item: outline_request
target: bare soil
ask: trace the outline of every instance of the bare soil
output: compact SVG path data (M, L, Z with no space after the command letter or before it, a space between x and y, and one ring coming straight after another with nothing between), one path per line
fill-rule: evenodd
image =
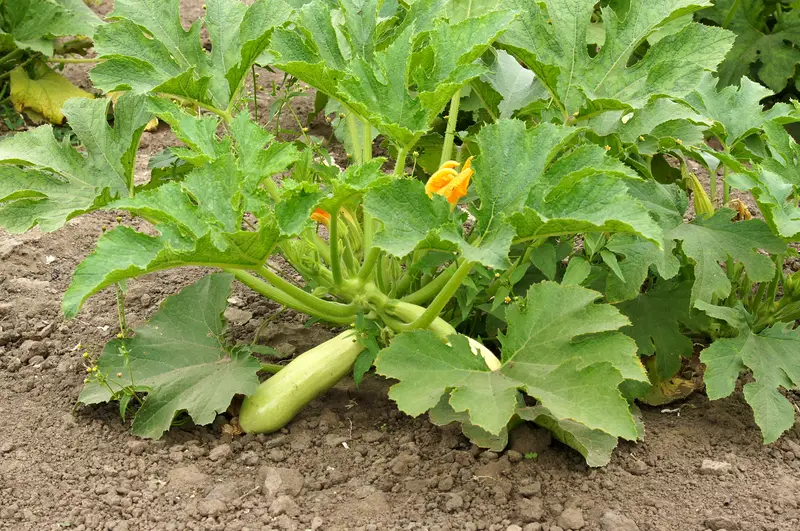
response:
M640 444L622 443L608 467L590 470L576 452L550 439L547 434L525 425L513 433L509 449L500 455L471 446L455 426L441 428L400 413L386 395L390 382L369 375L359 390L349 378L314 402L282 432L270 435L230 435L230 414L220 414L212 426L173 428L160 442L133 438L114 405L88 408L74 408L85 374L82 351L97 355L118 329L114 294L108 290L90 299L77 319L63 320L59 300L68 285L73 268L90 252L104 228L116 225L115 213L100 213L77 219L55 234L0 235L0 530L31 531L68 529L121 531L212 530L423 530L564 531L572 529L613 531L800 530L800 430L797 426L774 445L764 446L741 392L713 403L700 393L667 408L643 408L646 437ZM130 282L127 300L128 320L135 326L154 313L163 299L204 274L200 269L159 272ZM305 327L302 316L286 312L265 327L260 339L290 357L331 337L333 332L321 326ZM230 332L232 337L247 341L278 308L237 284L231 305L239 310ZM136 175L144 180L148 157L177 142L164 126L145 135ZM72 79L88 88L86 69L74 64L67 70ZM203 13L199 0L182 5L187 22ZM298 115L304 120L314 102L308 97L295 102ZM328 136L325 122L315 122L311 131ZM260 101L261 116L266 116L269 100ZM121 223L138 226L136 221L124 216Z

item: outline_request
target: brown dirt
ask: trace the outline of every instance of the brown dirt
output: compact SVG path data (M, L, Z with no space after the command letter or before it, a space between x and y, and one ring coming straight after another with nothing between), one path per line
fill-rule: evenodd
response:
M279 435L230 437L220 431L227 418L221 415L213 426L175 428L161 441L141 441L130 435L113 406L72 410L84 376L78 342L95 355L117 329L113 293L105 292L91 299L77 320L63 321L59 314L59 297L67 285L72 267L90 250L102 224L113 220L94 214L54 234L2 235L0 278L0 530L88 529L93 530L252 529L323 529L495 529L556 529L580 513L587 529L627 529L600 524L609 510L634 520L640 530L768 529L789 530L800 526L800 433L796 430L771 447L762 446L751 413L740 395L714 403L699 394L680 406L680 414L645 408L646 440L639 444L622 444L608 468L589 470L575 452L556 443L534 447L537 433L524 433L512 447L520 452L479 453L452 427L439 428L399 413L387 398L385 381L371 376L358 391L349 379L315 402ZM198 269L157 273L130 283L129 317L137 323L154 311L161 299L202 274ZM331 332L321 327L303 328L295 315L267 327L268 344L301 351L331 336ZM237 286L235 304L254 314L252 320L232 328L232 335L245 340L276 307ZM730 470L718 476L701 474L703 459L730 463ZM284 474L289 499L269 491L280 486L275 474ZM520 459L520 453L537 450L538 459Z
M77 319L64 321L59 302L76 264L91 250L103 227L116 224L114 213L98 213L75 220L56 234L0 235L0 530L31 531L68 529L128 531L205 530L422 530L563 531L569 528L610 531L796 530L800 528L800 429L796 428L775 444L765 447L740 392L714 403L698 393L669 412L654 407L642 410L648 434L641 444L622 443L609 467L589 470L576 452L523 427L506 453L500 455L475 449L454 427L435 428L425 419L412 419L399 412L387 398L388 381L369 376L358 390L349 378L315 402L279 434L231 437L221 430L229 417L221 414L213 426L173 428L161 442L133 438L114 406L73 409L85 373L80 352L87 349L96 356L118 329L114 298L108 290L90 299ZM204 274L202 270L190 268L154 274L129 282L128 317L134 327L153 313L163 298ZM304 328L302 317L289 312L267 327L261 338L283 352L302 351L332 336L332 332L320 326ZM232 336L246 341L278 307L237 285L233 305L252 313L252 318L231 328ZM145 179L147 157L176 142L166 127L146 134L136 174ZM705 459L727 463L722 474L704 474L701 465ZM189 20L202 12L198 2L184 2L184 14ZM70 65L70 78L87 85L86 70ZM303 119L314 102L305 97L296 108ZM311 129L326 135L324 122ZM536 451L539 457L531 460L520 455ZM261 101L262 117L269 104ZM127 217L121 223L138 226Z

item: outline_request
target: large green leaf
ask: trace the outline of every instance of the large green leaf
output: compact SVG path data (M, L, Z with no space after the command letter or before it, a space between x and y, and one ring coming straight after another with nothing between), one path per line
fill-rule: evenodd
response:
M683 218L687 205L685 193L676 185L663 185L653 181L635 182L630 180L627 184L630 193L643 204L662 229L663 235L659 240L660 246L656 243L632 234L613 234L605 247L620 257L618 261L621 277L615 274L607 276L605 294L608 301L612 303L632 299L638 296L642 285L653 266L662 279L669 279L678 274L680 262L674 253L677 244L665 235L684 222Z
M605 33L604 44L595 57L590 56L587 45L587 36L596 3L592 0L547 0L542 3L523 0L514 0L509 3L522 13L500 39L500 44L528 66L548 88L566 117L580 110L587 100L612 103L611 108L623 106L641 108L654 96L682 96L695 88L698 77L705 71L714 70L733 44L734 35L724 30L690 22L675 32L656 41L638 61L633 60L636 49L665 24L710 4L704 0L629 0L626 12L616 12L609 6L601 7Z
M90 295L115 282L161 269L189 265L204 265L210 267L243 267L256 268L263 264L272 251L280 233L273 218L269 215L261 217L257 231L240 230L243 214L242 199L227 165L203 167L187 176L182 183L168 183L151 191L142 192L134 198L117 201L111 204L110 208L125 210L144 216L151 220L162 233L159 237L145 235L122 226L104 235L98 242L96 250L76 268L71 286L65 295L63 306L66 315L75 315L83 301Z
M392 181L369 192L365 198L364 208L384 225L382 229L376 236L375 244L391 254L401 257L408 254L432 232L439 232L447 225L452 226L449 204L444 197L437 195L429 198L425 192L423 184L419 181L410 179L402 179Z
M443 395L437 405L429 410L429 418L432 423L439 426L443 426L455 422L460 423L463 434L479 447L489 449L498 452L504 451L508 443L508 431L507 427L502 428L498 434L493 434L471 423L469 419L469 412L465 411L459 412L454 411L450 404L448 396ZM521 395L517 393L519 399Z
M235 142L238 154L237 162L239 170L243 175L243 192L250 193L255 191L261 183L279 173L285 171L300 158L300 151L291 143L274 142L274 137L251 119L249 113L243 112L236 116L231 124L231 134Z
M726 397L733 392L740 373L749 367L755 380L744 385L744 397L753 409L756 422L761 430L765 444L773 442L794 424L795 412L791 402L781 394L780 388L796 388L800 382L800 358L796 355L800 350L800 329L795 329L793 323L779 323L766 328L757 334L752 329L752 317L739 302L735 308L725 308L699 302L697 306L712 317L724 320L738 330L738 335L733 338L718 339L702 352L701 360L707 367L705 374L706 392L711 400Z
M708 73L696 83L696 89L685 97L685 101L693 107L699 114L716 122L715 132L723 139L729 148L763 126L765 122L787 115L790 111L789 104L777 103L765 112L760 101L773 94L770 90L746 78L742 78L740 86L730 86L717 90L714 78Z
M667 380L675 375L680 367L682 357L689 357L693 351L693 343L690 338L683 334L681 323L688 321L690 312L690 287L687 283L671 282L660 282L656 287L640 294L635 299L619 303L616 308L631 321L631 325L621 330L636 340L639 354L647 356L655 355L657 375L660 380Z
M220 119L212 115L199 116L195 113L186 112L183 108L166 99L152 96L149 100L149 108L159 119L169 124L176 137L185 144L187 148L173 148L174 153L193 164L198 165L215 160L218 157L230 151L230 146L220 141L216 134ZM247 117L247 113L242 113L243 116Z
M428 111L436 112L444 106L456 89L485 72L483 66L475 62L487 48L508 26L514 18L516 13L508 8L500 11L492 11L481 14L474 13L458 22L438 23L429 34L427 46L417 53L421 57L412 74L416 82L420 100Z
M245 174L239 172L233 154L227 154L191 172L180 182L172 181L153 189L142 191L134 197L111 202L106 208L127 211L144 217L154 224L161 236L149 236L125 227L119 227L105 234L98 242L96 250L76 268L71 285L64 297L63 308L66 315L74 316L87 297L110 284L156 270L189 265L228 268L259 268L272 252L280 234L274 215L253 198ZM258 216L257 228L249 231L242 228L246 211ZM258 212L253 211L252 204L257 207Z
M330 3L323 0L313 0L300 9L297 28L293 30L277 29L272 40L276 66L339 100L358 113L379 131L399 146L410 146L427 131L432 121L459 87L485 73L485 68L474 62L509 24L515 13L509 10L483 11L451 21L444 19L446 3L440 0L423 0L413 3L403 15L380 24L378 2L337 1L339 9L332 12Z
M762 0L715 0L714 6L700 12L699 16L719 24L736 33L736 38L733 48L719 68L719 81L722 86L738 84L743 77L755 72L760 80L775 92L780 92L795 75L795 66L800 60L800 18L800 13L796 8L785 10L778 7L777 19L773 23L775 4L781 7L782 2L766 2Z
M0 224L15 232L22 232L38 224L43 230L52 231L62 226L70 218L107 203L111 198L128 195L133 179L134 154L142 131L151 116L147 111L144 98L137 96L123 96L115 106L114 125L109 125L106 118L109 100L76 98L68 101L63 108L72 128L85 150L85 154L77 150L66 141L57 141L51 126L47 125L0 140L0 163L22 165L23 170L8 170L0 180Z
M104 384L94 377L85 385L79 398L80 403L91 404L109 401L118 390L128 387L147 388L147 395L134 417L132 429L135 435L148 438L159 438L171 425L177 414L184 412L197 424L210 424L220 412L225 412L235 394L251 394L259 385L258 372L262 364L245 349L229 348L224 337L226 324L223 314L231 291L232 275L216 274L207 276L165 300L161 307L148 323L134 330L135 337L108 342L97 363L98 371L102 376Z
M548 429L556 439L578 451L586 460L587 465L594 467L606 466L610 461L611 456L618 443L617 438L600 430L592 430L581 424L569 419L557 419L545 408L541 406L520 408L516 411L520 418L534 422Z
M536 80L533 72L524 67L513 57L503 50L496 50L493 56L489 56L493 61L488 65L489 71L480 78L495 90L501 99L498 105L499 118L511 118L514 113L535 101L549 99L549 94L541 83Z
M622 278L616 275L609 275L606 281L606 296L608 301L613 303L632 299L639 295L641 286L649 274L651 267L655 267L661 277L668 280L673 277L679 272L680 262L677 257L673 254L676 246L673 240L665 240L660 249L657 244L634 235L626 234L616 234L611 237L606 246L608 250L623 257L618 263Z
M529 129L520 120L501 120L495 124L484 127L476 137L482 153L475 160L475 188L481 203L476 215L484 232L492 230L507 219L516 229L517 237L523 239L544 238L555 235L585 232L630 232L658 241L662 231L643 205L630 194L626 182L640 178L634 171L617 160L607 156L602 148L592 145L580 146L566 156L556 158L580 133L581 129L544 123Z
M377 356L376 367L380 374L400 380L389 393L403 411L417 415L437 406L442 396L448 396L450 405L455 412L469 412L469 424L495 435L500 434L514 413L518 389L539 400L557 420L570 419L591 429L601 430L613 436L636 440L636 428L627 403L617 387L626 379L647 382L647 377L636 353L634 342L616 330L628 322L612 306L594 303L601 294L576 286L565 286L547 282L533 286L522 304L507 309L508 333L500 338L503 346L502 367L497 371L489 370L482 358L473 353L467 340L461 336L451 336L449 347L430 331L416 331L399 335Z
M752 172L730 175L728 182L735 188L750 191L757 202L760 211L769 225L779 236L795 241L800 235L800 209L798 205L796 189L800 186L800 166L797 158L800 152L797 144L780 123L771 120L763 125L772 157L766 158L756 165Z
M508 253L514 233L509 227L498 222L496 228L472 244L464 240L456 216L452 214L449 203L440 195L427 196L423 185L420 181L408 179L395 179L381 186L374 187L366 194L364 206L369 213L382 223L383 227L375 236L374 244L391 254L400 257L407 255L419 246L449 250L460 250L467 260L480 263L493 268L504 269L509 266Z
M481 153L474 163L475 172L474 187L481 201L479 217L485 223L495 216L499 219L519 211L524 204L532 187L541 177L547 167L561 150L579 134L580 130L576 128L562 127L547 123L528 129L523 121L515 120L502 120L497 123L482 128L478 135L477 140Z
M388 347L381 352L376 360L377 371L382 375L399 379L400 383L393 385L389 395L403 411L412 416L417 416L436 406L445 393L450 394L449 403L456 412L468 412L471 423L493 434L498 434L506 425L514 413L517 402L516 397L520 383L508 378L501 373L490 371L483 359L472 351L465 336L452 336L451 346L445 345L432 331L415 331L397 336Z
M506 375L523 383L528 393L536 398L559 419L570 418L593 429L599 429L616 436L636 439L635 430L629 416L627 404L615 388L624 380L646 381L646 375L637 355L633 341L615 330L627 324L627 319L610 305L594 303L601 294L578 286L562 286L548 281L534 286L528 292L524 306L514 305L506 310L507 333L501 336L503 371Z
M54 53L53 42L55 37L75 35L90 36L101 21L81 0L16 0L5 4L0 23L2 33L9 35L16 47L25 48L50 56Z
M752 282L765 282L771 280L774 274L774 265L768 256L758 252L762 249L774 254L782 253L787 246L782 239L774 235L763 221L754 219L740 222L731 222L736 213L728 208L718 209L712 218L697 218L692 223L680 225L669 233L669 237L682 242L682 250L695 264L694 272L695 278L691 296L692 305L697 301L712 302L716 299L727 297L731 290L731 284L720 264L730 259L741 262L744 266L748 276Z
M173 236L156 237L143 234L126 227L119 227L103 235L98 242L95 250L75 269L70 286L64 296L62 308L67 317L75 317L83 303L89 296L114 283L158 270L184 266L200 266L220 268L256 268L262 265L274 249L279 233L275 223L266 218L261 223L258 232L241 231L217 235L227 243L227 251L218 250L210 234L193 241L189 239L181 240Z
M679 146L686 148L703 145L705 131L713 124L712 120L705 118L695 111L687 104L667 98L656 98L640 109L609 111L587 121L587 125L600 135L618 134L621 141L631 146L627 149L643 155L654 155L658 153L675 149Z
M312 224L310 216L327 195L316 184L308 183L295 183L291 181L284 181L284 187L280 202L275 205L275 213L281 233L286 236L295 236L300 234L306 227Z
M151 91L169 94L225 109L230 107L232 97L238 92L251 66L266 48L273 29L286 23L293 10L282 0L259 0L248 7L238 0L209 0L207 16L195 22L187 32L181 24L178 0L118 0L111 17L115 21L101 27L95 35L95 46L99 55L107 60L93 69L91 76L95 85L106 91L118 90ZM204 24L213 46L208 55L201 46L200 33Z

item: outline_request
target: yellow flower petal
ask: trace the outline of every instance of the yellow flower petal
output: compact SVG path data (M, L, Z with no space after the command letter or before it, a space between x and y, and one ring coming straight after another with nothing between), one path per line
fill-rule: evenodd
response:
M321 209L317 208L309 217L314 221L328 226L330 222L331 216L329 213Z
M448 168L442 168L432 175L426 184L426 192L431 198L434 193L438 193L452 181L458 174L455 170Z
M451 205L455 205L460 199L466 195L469 184L474 171L471 167L472 156L465 163L460 172L456 172L454 168L461 165L452 161L448 161L436 172L431 176L426 185L426 193L430 196L435 193L444 196Z

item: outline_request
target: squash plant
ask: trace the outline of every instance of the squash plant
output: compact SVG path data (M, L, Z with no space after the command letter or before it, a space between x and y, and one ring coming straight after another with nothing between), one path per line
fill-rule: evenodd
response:
M420 0L409 2L318 0L302 3L262 0L247 7L235 0L209 0L206 18L183 30L176 2L117 0L111 19L94 37L104 61L91 74L97 87L128 92L115 103L113 127L106 122L107 102L71 99L63 109L85 150L58 143L46 126L0 141L0 225L14 232L57 229L74 216L99 209L131 212L153 225L147 234L122 225L101 236L94 251L77 267L62 306L70 318L94 292L154 271L188 265L220 269L167 300L151 322L108 343L79 398L84 403L139 400L132 431L144 437L159 437L182 411L198 423L208 423L238 394L246 395L238 420L245 431L274 431L352 369L358 382L373 365L378 374L397 380L389 395L410 416L428 412L435 423L460 422L466 435L482 446L503 449L512 426L528 420L546 427L595 466L607 463L619 439L636 440L644 436L635 401L659 403L679 397L681 358L691 355L694 342L711 343L703 352L710 398L728 395L745 368L755 377L744 389L766 441L773 441L794 422L792 407L779 391L799 381L798 278L783 278L782 261L797 236L797 146L781 129L797 112L785 104L765 111L758 102L769 92L749 81L717 92L711 74L732 46L733 34L683 17L709 4L701 0L637 0L601 9L605 45L593 48L594 0L500 1ZM245 77L256 61L268 61L335 100L344 115L354 162L342 171L323 152L280 141L251 119L240 98ZM226 343L223 313L233 278L275 302L346 331L281 367L261 363L254 357L257 347ZM134 183L133 170L141 130L153 115L168 123L186 146L172 150L190 168L173 179ZM419 181L406 172L444 113L448 115L438 168ZM719 209L687 169L688 158L724 173L723 206ZM753 193L766 220L751 219L726 207L731 186ZM458 130L461 105L473 92L481 96L465 111L481 117L465 131ZM372 129L386 142L395 159L373 158ZM305 280L301 286L274 266L279 255ZM686 222L687 189L693 190L696 218ZM199 45L203 24L211 38L211 53ZM498 68L524 81L507 87ZM259 386L257 374L261 369L277 373Z

